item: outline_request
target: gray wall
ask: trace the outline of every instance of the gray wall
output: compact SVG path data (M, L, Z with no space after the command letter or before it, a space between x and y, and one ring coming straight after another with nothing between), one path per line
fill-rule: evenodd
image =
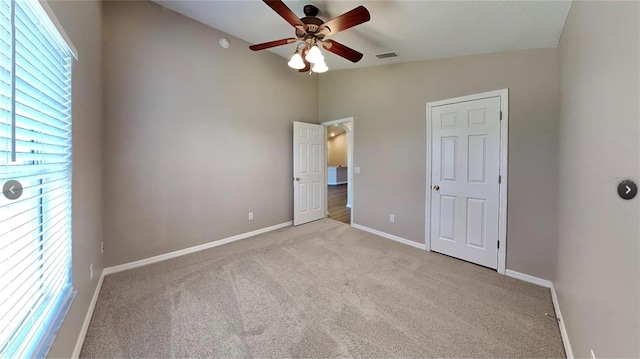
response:
M550 278L554 275L557 234L557 124L559 112L559 62L557 49L540 49L462 57L342 71L330 71L320 77L320 121L325 121L354 116L354 166L361 167L361 174L354 174L354 223L424 244L425 236L426 114L426 102L505 88L509 88L509 187L507 268L543 278ZM389 214L395 214L395 223L388 222Z
M292 164L292 121L318 122L318 79L292 70L287 65L287 60L271 53L250 51L247 43L150 2L104 2L105 157L105 266L111 266L146 258L290 221L293 215ZM231 48L224 49L217 43L222 36L231 39ZM248 221L248 212L254 212L254 221Z
M639 278L640 198L625 202L616 195L617 180L633 177L640 184L640 112L639 108L640 90L640 35L639 20L640 6L638 2L580 2L574 1L563 31L559 48L561 63L561 110L559 140L559 244L556 252L557 274L553 279L574 353L578 357L589 357L592 348L597 358L640 356L639 307Z
M242 41L147 2L105 2L72 2L54 1L50 5L77 48L81 59L74 64L73 80L74 110L74 214L73 281L77 296L50 353L50 357L70 357L103 265L100 252L104 224L106 265L117 265L292 220L291 166L291 121L317 122L355 116L355 164L363 171L355 177L354 222L418 242L424 242L426 102L504 88L510 88L510 154L507 268L554 281L575 355L585 358L592 347L598 357L640 356L638 337L639 294L638 199L626 203L615 196L613 178L640 177L638 106L638 3L573 3L559 48L473 56L325 73L319 79L297 74L286 67L286 60L267 52L255 53ZM231 47L225 50L218 46L219 37L231 38ZM102 73L105 81L105 117L103 134ZM87 268L93 262L96 275L90 282ZM397 216L394 224L387 222L390 212ZM248 222L247 212L254 211L255 220ZM102 20L106 29L101 43Z
M73 287L77 291L77 295L49 353L49 357L69 357L72 353L103 267L100 249L102 240L102 213L103 119L102 85L101 68L102 61L101 42L101 3L94 1L50 1L49 4L79 53L79 60L73 63L72 83L73 109L73 216L73 248L72 252L73 268ZM94 263L94 280L89 279L89 266Z

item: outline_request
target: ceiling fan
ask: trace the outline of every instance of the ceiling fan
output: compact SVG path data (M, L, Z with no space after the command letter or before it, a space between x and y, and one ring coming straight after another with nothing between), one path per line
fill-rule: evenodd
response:
M319 11L317 7L310 5L305 5L303 9L305 17L299 18L280 0L263 0L266 4L295 28L295 38L288 38L249 46L251 50L256 51L298 42L295 53L289 62L289 66L302 72L312 71L319 73L329 70L324 62L324 58L319 50L319 46L335 54L355 63L362 58L363 54L340 43L326 38L328 36L361 24L370 20L370 15L366 7L360 6L326 22L316 17Z

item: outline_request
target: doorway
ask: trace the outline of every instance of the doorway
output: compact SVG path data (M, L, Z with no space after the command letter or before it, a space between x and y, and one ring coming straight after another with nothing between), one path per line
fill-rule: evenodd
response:
M326 136L327 140L326 149L327 196L326 200L327 216L329 218L351 225L353 214L353 131L354 128L353 118L343 119L322 123L326 129Z
M427 249L494 269L505 274L506 236L508 118L508 89L427 103L427 174L425 230Z

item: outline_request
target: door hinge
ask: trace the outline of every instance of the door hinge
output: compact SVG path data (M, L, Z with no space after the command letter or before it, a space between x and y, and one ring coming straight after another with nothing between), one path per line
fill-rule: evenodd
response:
M503 117L502 111L500 111L500 121L502 121Z
M501 184L501 175L499 175L499 184Z
M500 241L498 241L497 243L497 247L499 250L500 246Z

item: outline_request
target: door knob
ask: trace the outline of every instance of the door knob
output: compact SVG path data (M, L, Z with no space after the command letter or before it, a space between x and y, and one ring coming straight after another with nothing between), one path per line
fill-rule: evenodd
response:
M302 179L299 177L295 177L296 182L297 181L300 181Z
M439 185L434 185L433 187L434 191L435 189L436 191L440 189Z

